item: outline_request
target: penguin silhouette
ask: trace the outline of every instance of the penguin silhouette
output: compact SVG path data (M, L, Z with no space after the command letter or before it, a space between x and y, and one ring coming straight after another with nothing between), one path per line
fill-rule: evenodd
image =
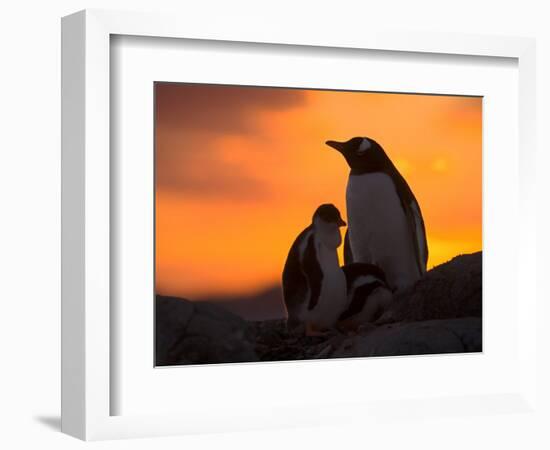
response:
M305 326L306 335L312 336L321 335L328 329L332 328L347 305L346 279L338 260L337 249L342 243L340 227L347 225L342 219L339 211L333 204L324 204L319 206L313 215L312 223L299 234L292 245L285 263L282 276L283 295L287 314L287 326L290 331L294 331Z
M345 142L327 141L326 144L341 153L351 169L348 180L346 195L348 218L349 223L344 246L345 263L357 262L375 264L384 271L388 284L392 290L399 290L415 283L426 271L428 252L425 227L420 207L410 187L380 145L374 140L367 137L355 137Z
M393 299L393 295L387 283L384 272L378 267L374 265L365 263L353 263L342 267L346 278L348 301L348 306L342 313L339 318L338 323L338 328L348 331L354 331L362 325L371 324L377 320L391 303Z

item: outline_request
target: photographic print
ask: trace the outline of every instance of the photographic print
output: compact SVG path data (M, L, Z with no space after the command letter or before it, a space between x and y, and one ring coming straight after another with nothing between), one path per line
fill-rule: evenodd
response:
M482 351L482 97L157 82L155 88L155 365L160 366L478 352Z

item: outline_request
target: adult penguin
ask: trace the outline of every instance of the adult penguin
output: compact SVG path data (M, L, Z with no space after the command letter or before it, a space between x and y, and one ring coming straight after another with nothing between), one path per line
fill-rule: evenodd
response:
M344 246L345 252L345 263L359 262L374 264L380 267L386 275L388 284L392 290L400 290L415 283L426 271L428 252L425 227L420 207L410 187L380 145L374 140L367 137L355 137L345 142L327 141L326 144L341 153L351 169L348 180L346 196L348 219L348 229Z

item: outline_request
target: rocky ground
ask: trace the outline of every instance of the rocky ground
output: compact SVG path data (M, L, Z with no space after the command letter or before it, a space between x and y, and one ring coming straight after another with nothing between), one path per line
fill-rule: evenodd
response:
M257 329L256 350L259 360L267 361L354 357L411 355L472 352L481 351L481 318L461 318L457 319L435 320L408 323L404 322L365 327L355 335L345 335L335 332L325 337L307 337L289 336L286 332L283 321L273 321L255 324Z
M462 255L429 271L423 279L397 297L392 307L375 324L363 326L354 336L334 332L322 337L308 337L288 334L283 320L248 322L218 306L169 297L158 296L156 308L156 365L170 365L314 359L327 358L478 352L482 350L482 253Z
M215 305L201 302L191 302L187 300L171 297L157 296L155 316L156 352L156 365L175 365L259 361L255 349L255 335L253 327L249 323L237 316Z

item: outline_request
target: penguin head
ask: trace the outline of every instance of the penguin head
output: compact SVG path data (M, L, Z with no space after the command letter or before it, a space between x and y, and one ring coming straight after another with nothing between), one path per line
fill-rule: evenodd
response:
M339 210L332 204L323 204L316 209L312 220L314 227L319 234L321 242L328 247L336 249L341 245L342 240L339 228L347 225L346 223L341 217Z
M332 204L321 204L316 210L313 216L313 220L314 224L317 220L321 220L326 223L335 225L338 227L346 226L346 222L342 219L339 210Z
M382 148L377 142L370 138L366 137L355 137L345 142L341 142L329 140L325 143L339 152L343 155L351 169L365 169L381 163L387 158Z

